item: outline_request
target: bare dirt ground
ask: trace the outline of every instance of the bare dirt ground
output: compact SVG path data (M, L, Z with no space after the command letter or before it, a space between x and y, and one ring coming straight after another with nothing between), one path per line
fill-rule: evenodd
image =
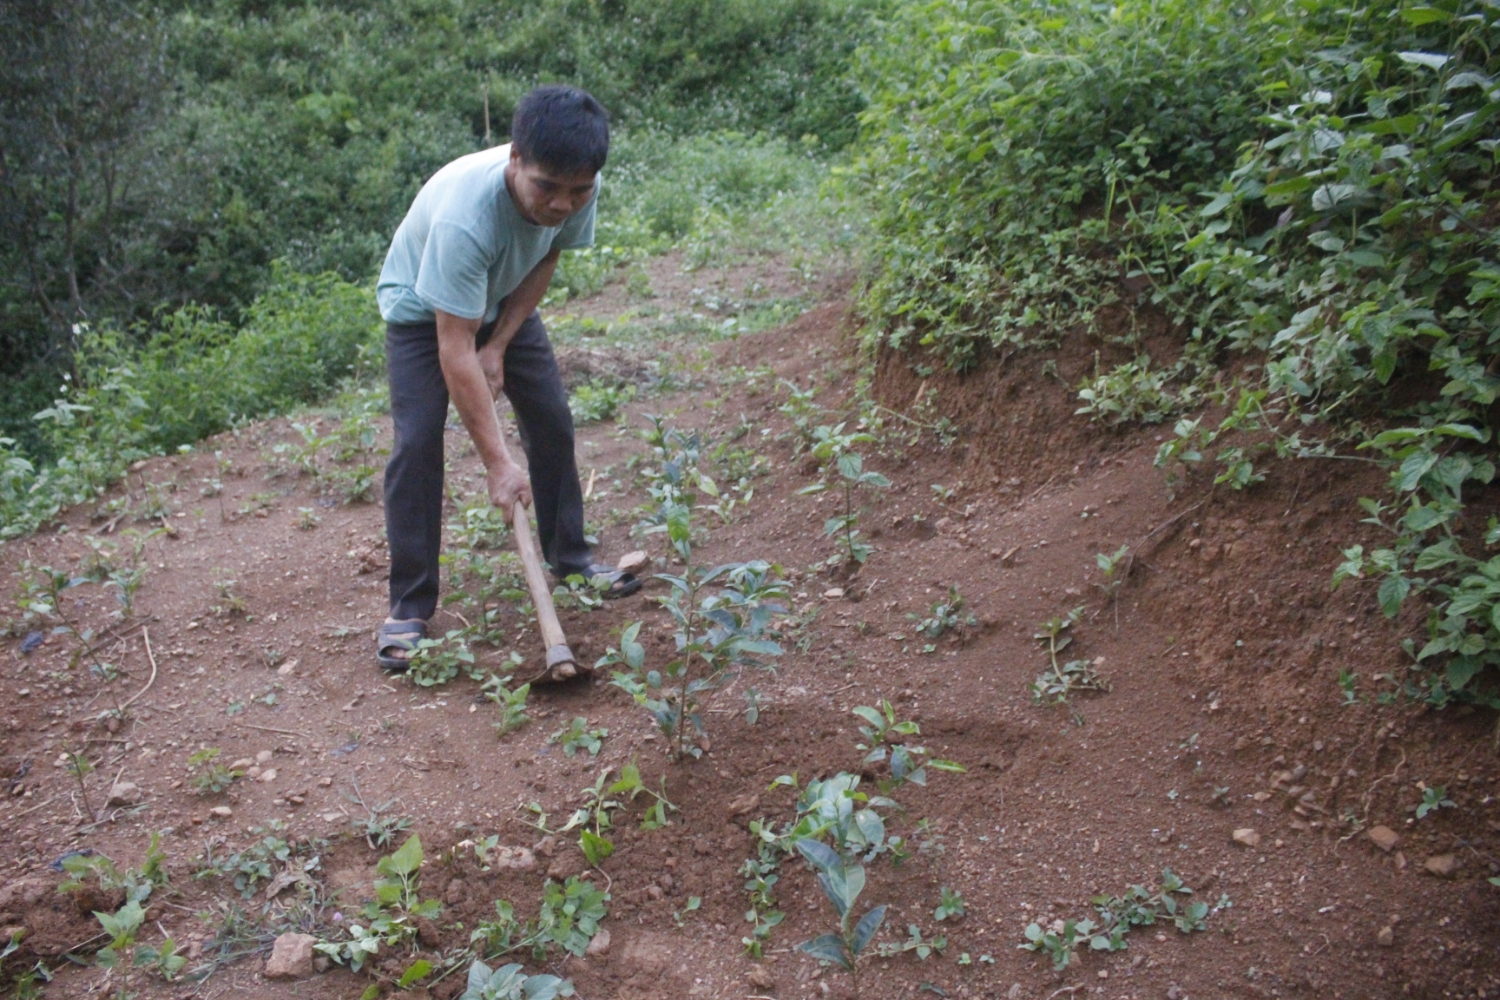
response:
M532 691L529 726L497 737L494 708L467 678L428 690L380 672L370 638L386 607L379 503L323 506L317 478L276 472L275 444L302 440L282 419L141 466L117 492L162 504L157 521L111 523L79 507L51 529L0 549L0 594L20 594L24 563L76 573L95 540L165 526L143 549L146 574L126 619L112 590L89 584L63 592L63 613L94 631L97 654L10 606L0 738L3 935L25 929L10 974L42 959L55 975L46 996L88 996L119 985L86 957L103 943L91 911L119 902L59 895L53 860L84 848L136 865L159 830L172 883L150 896L145 942L170 932L207 979L170 984L136 975L138 995L359 997L373 980L340 969L290 984L265 981L262 962L278 929L329 934L371 894L378 857L356 828L371 812L408 817L426 848L421 894L444 904L415 947L432 958L463 947L500 898L534 914L546 880L584 873L610 892L604 953L527 967L569 976L581 996L602 998L850 996L850 977L793 950L835 923L809 868L786 860L775 895L785 915L759 963L743 954L751 821L791 819L796 794L771 782L861 770L855 707L889 699L930 750L967 768L903 790L892 827L911 837L909 860L873 859L861 905L891 904L879 942L946 936L946 949L921 958L915 949L862 963L861 995L1033 998L1496 997L1500 807L1493 718L1374 701L1403 670L1398 640L1419 623L1382 619L1370 584L1327 586L1340 547L1360 540L1354 497L1379 491L1383 474L1356 463L1285 464L1247 493L1166 481L1153 465L1155 430L1105 431L1076 416L1072 390L1101 346L1083 341L990 364L967 376L917 372L910 357L880 357L871 392L887 406L885 444L864 451L893 486L863 493L861 527L875 551L857 574L816 571L833 550L821 530L834 498L800 493L819 472L795 447L780 380L818 386L819 424L852 418L856 364L844 279L803 277L823 303L783 328L726 341L679 369L676 390L632 403L622 421L581 428L579 455L602 555L644 546L666 566L663 536L632 537L645 413L723 438L736 429L769 466L727 523L702 517L704 563L761 558L787 568L796 612L774 675L748 675L714 697L704 757L672 764L645 713L606 679ZM1081 952L1066 971L1019 947L1027 924L1095 916L1090 897L1156 885L1169 867L1205 902L1231 901L1191 935L1163 923L1135 929L1122 952ZM603 771L634 760L680 809L663 830L638 831L639 803L619 815L615 853L593 870L568 836L549 842L527 823L534 802L557 823ZM574 650L592 662L635 620L650 658L665 659L671 627L654 580L638 598L561 614ZM267 878L244 897L205 863L251 845L273 820L320 865L267 900ZM1038 626L1082 606L1065 659L1088 659L1109 690L1076 694L1068 706L1035 705L1027 687L1048 665ZM187 757L205 746L250 772L219 794L194 791ZM541 650L534 624L508 610L506 645L479 649L481 663L503 674L511 649L533 660ZM929 641L913 629L956 586L978 622ZM483 868L464 843L489 838L534 851L532 866ZM596 758L547 741L576 716L609 731ZM449 438L455 494L471 494L479 468L458 429ZM1128 544L1135 556L1113 602L1094 557ZM710 285L664 271L653 284L664 299ZM88 755L87 805L63 763L68 750ZM381 954L374 964L387 990L413 956ZM961 892L965 915L936 920L941 889ZM1453 803L1417 819L1423 788L1434 785ZM89 673L95 654L128 673L110 686ZM617 288L579 310L615 316ZM463 971L415 994L457 995ZM741 712L748 686L762 696L754 725ZM718 275L735 295L759 278ZM119 723L99 714L136 693ZM223 494L204 498L199 485L218 477ZM463 624L445 611L433 633Z

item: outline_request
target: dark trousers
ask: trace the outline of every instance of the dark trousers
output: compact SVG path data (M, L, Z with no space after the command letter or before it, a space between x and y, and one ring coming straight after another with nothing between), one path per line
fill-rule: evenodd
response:
M390 558L390 617L400 620L431 618L436 609L440 580L439 560L444 497L444 434L450 398L439 361L436 323L386 325L387 366L395 438L384 481L385 512ZM556 360L539 314L534 312L521 325L504 356L504 391L511 403L527 459L542 554L558 576L587 572L593 554L584 539L584 507L575 458L574 427ZM476 349L486 343L493 332L493 322L478 330Z

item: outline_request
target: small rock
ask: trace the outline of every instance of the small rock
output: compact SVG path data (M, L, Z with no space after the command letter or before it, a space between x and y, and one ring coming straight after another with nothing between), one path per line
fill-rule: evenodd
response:
M463 902L466 896L466 886L463 880L455 878L449 881L445 894L445 902L451 906L456 906Z
M262 765L269 763L274 758L274 752L267 750L262 750L256 754L256 762Z
M552 861L547 870L546 874L548 878L559 880L565 879L571 872L570 866L563 858L557 858Z
M536 861L532 851L523 847L498 847L489 856L489 864L493 867L499 869L522 871L528 871L536 868Z
M237 771L247 771L254 766L255 762L252 758L239 758L229 765L230 770Z
M1232 838L1234 842L1253 849L1258 847L1261 841L1261 837L1258 832L1251 828L1241 828L1233 831Z
M1185 993L1175 983L1168 987L1166 994L1168 1000L1185 1000Z
M650 564L650 555L641 549L624 554L617 562L617 570L634 574L647 568Z
M650 885L647 890L647 894L651 900L659 900L663 898L664 892L660 886L656 885Z
M585 957L598 957L606 955L610 949L611 937L609 929L600 929L595 935L588 945L585 952Z
M828 589L823 592L823 597L830 599L839 599L844 596L844 592L843 588L834 587Z
M269 783L275 780L277 776L277 771L273 768L266 768L261 774L257 780L264 783Z
M752 988L763 991L769 991L775 989L775 980L769 969L763 965L757 965L748 973L747 978L748 983Z
M329 777L324 777L319 779L318 784L321 787L331 787L332 783L332 779Z
M209 811L210 815L217 818L224 819L231 817L233 815L233 811L229 806L213 806Z
M276 671L279 676L289 676L294 672L299 664L299 658L292 658L278 666Z
M266 979L276 980L304 978L313 974L313 947L317 939L312 935L297 933L285 933L275 939L271 956L266 961L264 975Z
M1394 934L1392 926L1384 926L1379 931L1377 935L1377 944L1382 947L1391 947L1394 943Z
M557 841L555 837L549 835L542 838L531 848L534 852L550 859L553 855L556 849Z
M1450 876L1456 871L1458 864L1456 856L1452 854L1442 854L1430 857L1425 861L1423 867L1429 873L1436 876L1445 878Z
M1385 853L1389 853L1397 847L1401 841L1400 835L1384 825L1377 825L1369 830L1367 836L1375 845Z
M331 965L331 959L325 955L319 955L313 959L313 967L315 971L320 974L327 972Z
M135 783L127 781L117 782L110 788L106 803L107 807L126 807L133 806L139 803L141 799L140 789Z
M729 811L731 816L739 816L749 814L759 807L760 803L759 796L752 792L734 798L729 804Z
M1018 1000L1022 995L1022 988L1020 983L1013 983L1007 993L1007 1000Z

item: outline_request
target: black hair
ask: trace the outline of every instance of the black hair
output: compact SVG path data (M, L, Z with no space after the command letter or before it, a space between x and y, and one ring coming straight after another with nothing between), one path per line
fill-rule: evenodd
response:
M564 175L588 171L597 174L605 164L609 148L609 129L605 109L592 95L578 88L564 85L545 85L533 89L521 99L513 116L511 139L513 149L524 162L540 165L549 172Z

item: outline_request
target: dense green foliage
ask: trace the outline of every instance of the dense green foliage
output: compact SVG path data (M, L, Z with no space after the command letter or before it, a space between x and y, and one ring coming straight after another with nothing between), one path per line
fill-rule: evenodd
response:
M51 519L63 505L94 500L136 460L189 444L244 420L309 404L328 394L340 381L366 373L382 361L381 329L372 294L330 275L307 277L279 268L271 287L249 307L244 325L236 330L202 307L190 306L164 317L159 333L142 346L111 328L78 327L73 374L66 377L57 400L36 416L53 461L43 466L28 459L10 438L0 437L0 539L18 536Z
M0 9L0 276L0 369L17 389L0 402L0 431L36 444L28 422L70 360L73 323L114 321L140 338L159 309L192 303L210 306L234 324L271 281L271 263L282 258L304 273L331 271L358 283L375 273L395 225L425 178L449 159L504 140L516 99L537 82L562 80L590 87L612 111L625 140L610 171L661 157L649 148L680 135L740 131L836 148L852 138L858 92L843 78L849 55L864 35L869 5L851 0L500 0L399 0L263 3L246 0L46 0ZM655 232L678 236L695 190L672 192L673 203L648 220Z
M1181 418L1158 460L1166 466L1216 460L1216 482L1244 489L1265 476L1254 464L1263 451L1308 458L1372 452L1392 468L1391 498L1363 501L1372 521L1391 531L1389 547L1350 550L1334 579L1379 577L1379 603L1392 618L1415 595L1430 605L1429 642L1411 647L1415 669L1406 689L1439 706L1457 698L1500 705L1492 667L1500 661L1500 530L1474 509L1475 496L1495 475L1492 406L1500 396L1500 240L1494 235L1500 15L1490 3L1183 2L1135 0L1108 9L1081 2L940 2L904 8L860 65L870 100L859 172L876 199L879 269L864 294L873 338L896 347L924 343L961 368L990 352L1052 341L1080 328L1137 348L1135 360L1080 386L1083 410L1108 420L1163 420L1211 401L1213 413ZM1133 321L1103 328L1100 307L1118 303L1129 317L1164 314L1181 334L1182 350L1168 365L1141 352Z

